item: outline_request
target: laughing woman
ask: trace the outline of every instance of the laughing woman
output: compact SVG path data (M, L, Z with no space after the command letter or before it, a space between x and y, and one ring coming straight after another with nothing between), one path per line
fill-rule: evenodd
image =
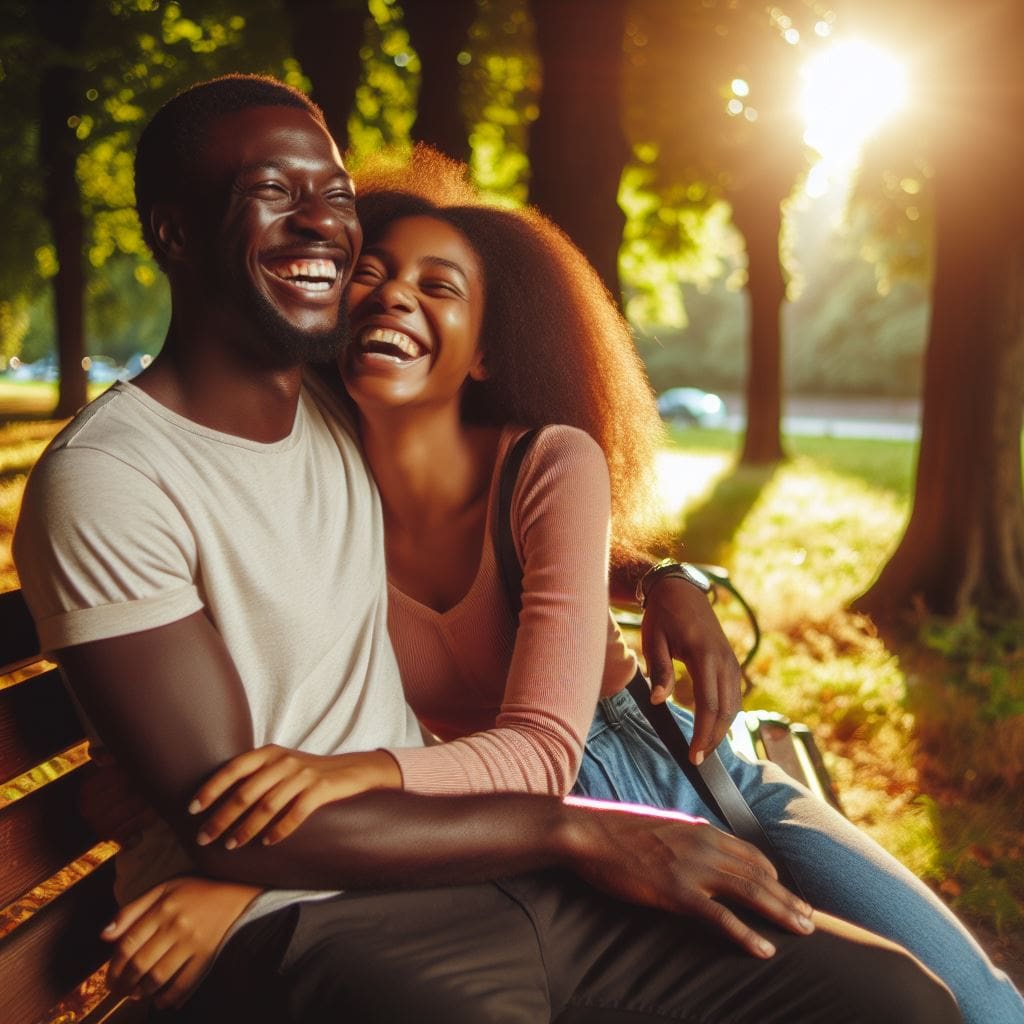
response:
M447 163L424 154L401 179L360 180L359 216L366 236L348 299L353 337L340 371L382 502L389 581L389 626L409 703L440 745L391 751L355 778L344 762L262 747L229 763L196 795L196 810L215 809L203 825L204 841L279 842L317 807L369 787L400 787L427 795L519 790L589 796L682 810L726 827L700 799L658 740L626 689L638 665L608 615L607 554L609 523L618 539L639 540L660 423L627 327L590 265L556 228L534 211L507 211L483 204ZM1024 1003L951 913L924 885L865 835L770 764L745 762L724 743L719 754L812 905L905 945L951 987L968 1022L1019 1022ZM197 879L164 886L123 909L107 936L120 941L114 973L152 989L165 979L149 975L153 963L178 973L163 996L180 998L251 892ZM496 555L494 529L501 466L525 428L540 428L525 456L511 500L511 528L522 573L522 612L512 613ZM190 900L202 920L198 938L182 937L180 905ZM682 729L692 736L693 716L674 707Z

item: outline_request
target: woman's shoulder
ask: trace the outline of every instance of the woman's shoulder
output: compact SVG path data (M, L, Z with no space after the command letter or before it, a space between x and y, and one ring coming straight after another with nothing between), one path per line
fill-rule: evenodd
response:
M590 480L599 486L608 487L608 471L604 453L596 441L584 430L564 424L549 424L538 429L523 461L521 477L534 480L552 477L567 478L578 483L583 480ZM512 428L509 438L509 446L524 432L524 428Z

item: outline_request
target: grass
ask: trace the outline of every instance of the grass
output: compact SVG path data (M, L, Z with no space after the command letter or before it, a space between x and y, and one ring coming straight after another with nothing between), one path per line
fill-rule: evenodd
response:
M689 559L724 564L757 611L766 636L750 670L755 687L746 704L778 710L813 727L849 817L933 886L959 912L991 940L986 946L1022 981L1024 959L1024 623L1007 623L1001 632L981 629L974 621L952 623L920 617L915 631L880 636L867 618L846 611L846 605L872 582L901 536L910 504L916 446L909 442L822 438L790 438L791 460L773 469L735 468L736 436L725 432L679 431L661 464L666 522L684 541ZM741 611L723 604L720 617L738 646L747 642Z
M814 729L848 816L935 888L977 928L989 952L1024 982L1024 643L1024 623L1008 625L1002 634L985 631L972 622L951 623L922 619L914 635L880 636L866 618L845 611L847 603L869 585L901 536L909 507L916 447L911 442L790 438L791 461L769 470L736 469L737 436L722 431L677 432L659 462L659 485L667 524L682 539L689 559L724 564L758 612L765 636L750 671L755 686L747 705L778 710ZM17 585L8 550L26 472L59 425L58 421L0 421L0 572L4 589ZM749 644L749 631L739 606L724 599L719 608L725 629L739 648ZM42 386L18 387L18 413L53 407Z

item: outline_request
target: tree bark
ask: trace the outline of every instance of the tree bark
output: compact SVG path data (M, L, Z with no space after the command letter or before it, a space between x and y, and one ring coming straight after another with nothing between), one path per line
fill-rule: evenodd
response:
M460 96L461 75L457 57L465 45L468 33L477 13L476 0L443 0L428 4L412 2L404 5L404 21L421 62L421 77L416 119L411 132L414 141L425 142L458 161L467 162L470 156L470 144Z
M956 88L944 97L947 116L936 152L936 251L931 321L925 359L921 439L913 508L904 537L872 587L854 605L882 621L892 619L922 603L932 613L958 617L973 607L986 616L1024 618L1024 492L1021 475L1021 433L1024 422L1024 207L1019 190L1024 151L1018 136L1024 103L1016 52L1024 20L1012 1L991 0L971 13L974 32L959 33L957 59L944 61Z
M84 98L80 72L73 57L80 47L91 4L82 0L49 0L34 7L41 35L50 46L52 58L40 77L40 102L39 154L44 185L43 209L52 233L58 264L53 286L60 380L56 416L60 418L71 416L86 403L84 307L85 278L83 256L85 229L76 169L80 146L75 129Z
M368 13L366 0L285 0L284 6L291 28L293 52L312 84L312 97L323 110L329 130L340 150L344 151L349 145L348 124L362 72L360 53L364 38L365 23Z
M621 302L618 262L625 217L617 202L621 175L631 152L622 125L623 47L626 11L626 0L531 0L543 77L539 117L530 128L529 153L532 173L529 200L554 220L590 259L613 296Z
M781 411L782 351L781 314L786 288L780 260L781 197L758 189L755 195L752 189L731 196L734 224L745 239L748 258L748 276L746 288L750 301L750 318L748 334L748 364L746 382L746 425L740 462L749 465L761 465L779 462L786 457L781 438Z

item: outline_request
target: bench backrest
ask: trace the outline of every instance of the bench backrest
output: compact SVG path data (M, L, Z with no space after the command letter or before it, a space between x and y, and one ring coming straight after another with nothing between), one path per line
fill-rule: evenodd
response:
M20 591L0 593L0 1020L7 1024L33 1024L107 1020L117 1004L106 992L103 966L110 951L98 936L115 911L112 890L113 859L118 845L95 834L78 812L78 796L83 782L93 771L83 730L55 666L41 657L36 632Z

